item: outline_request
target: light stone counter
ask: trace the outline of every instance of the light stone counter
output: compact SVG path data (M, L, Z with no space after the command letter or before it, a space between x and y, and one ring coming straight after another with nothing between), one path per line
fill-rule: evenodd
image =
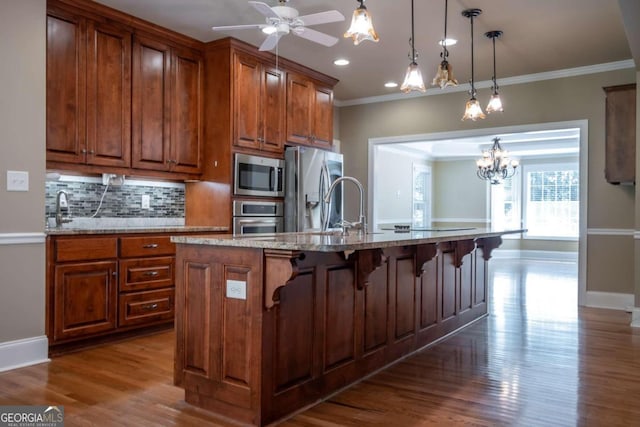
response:
M72 222L63 224L61 227L55 227L55 224L48 223L45 229L45 234L50 235L80 235L103 234L151 233L221 233L229 232L229 227L223 226L184 226L184 218L77 218L73 218Z
M522 232L524 230L511 230L484 228L458 228L456 229L437 229L437 231L410 231L406 232L386 231L371 233L364 236L358 235L355 231L347 236L342 236L340 232L315 232L281 233L243 236L224 235L208 236L175 236L171 239L174 243L230 247L273 249L305 251L328 252L351 251L369 249L404 246L491 237Z

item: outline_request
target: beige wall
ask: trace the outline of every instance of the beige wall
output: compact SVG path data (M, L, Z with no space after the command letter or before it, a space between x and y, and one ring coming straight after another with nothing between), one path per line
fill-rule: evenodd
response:
M463 160L434 162L433 173L433 216L434 220L456 218L472 220L488 220L487 194L488 195L486 183L477 178L474 160L467 159Z
M557 79L502 87L501 94L504 99L506 112L489 116L486 120L475 122L462 122L460 119L467 94L463 92L413 98L397 101L343 107L339 108L341 149L345 156L345 173L356 177L367 185L367 151L369 138L442 132L576 120L588 120L588 187L587 227L592 228L628 229L634 227L635 196L633 187L614 186L607 183L604 178L604 93L601 87L636 82L636 70L628 69L568 78ZM601 277L608 277L620 285L610 286L606 283L593 282L587 277L588 290L634 293L633 276L624 276L625 272L609 266L618 264L633 265L634 259L626 244L619 245L604 255L593 251L607 236L588 236L588 264L594 263L601 266ZM489 89L479 91L478 98L484 103L489 96ZM354 211L353 200L347 200L347 214ZM606 256L597 260L595 256Z
M43 243L27 244L7 244L11 237L26 233L42 233L44 228L45 121L45 98L46 0L0 0L0 55L3 59L0 68L0 85L2 89L2 97L0 101L0 144L2 151L0 158L0 235L4 244L0 244L0 343L44 334L44 319L45 251ZM29 192L6 192L6 174L7 170L29 171Z

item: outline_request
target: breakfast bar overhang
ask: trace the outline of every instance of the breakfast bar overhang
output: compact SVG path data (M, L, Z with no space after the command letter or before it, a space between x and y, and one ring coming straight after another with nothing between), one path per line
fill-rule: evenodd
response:
M488 263L493 250L500 245L504 234L518 233L523 230L459 229L453 230L390 232L346 236L336 233L283 233L259 236L181 236L172 238L177 248L176 275L176 347L174 383L185 389L185 401L243 424L264 425L287 416L487 315Z

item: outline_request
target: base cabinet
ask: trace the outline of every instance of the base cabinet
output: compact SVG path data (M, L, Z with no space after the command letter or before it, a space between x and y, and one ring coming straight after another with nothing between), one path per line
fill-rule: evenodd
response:
M242 423L266 425L318 400L427 345L487 314L487 266L491 250L499 245L499 240L476 239L450 242L357 251L346 257L344 253L303 252L282 250L184 245L177 246L176 328L176 353L174 383L185 388L185 401Z
M155 328L172 326L175 312L174 284L175 280L175 246L168 235L147 234L139 236L102 235L98 236L49 236L47 243L48 276L47 285L47 332L50 342L50 353L55 354L124 335L138 333Z

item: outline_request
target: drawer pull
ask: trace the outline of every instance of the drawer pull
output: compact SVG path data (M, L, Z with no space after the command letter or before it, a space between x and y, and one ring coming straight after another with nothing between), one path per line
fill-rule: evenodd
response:
M143 248L148 249L153 249L158 247L158 244L154 243L152 244L147 244L143 245Z
M147 304L142 307L146 310L153 310L157 308L158 306L157 302L152 304Z
M145 276L149 276L153 277L158 276L159 273L156 271L150 271L145 273Z

